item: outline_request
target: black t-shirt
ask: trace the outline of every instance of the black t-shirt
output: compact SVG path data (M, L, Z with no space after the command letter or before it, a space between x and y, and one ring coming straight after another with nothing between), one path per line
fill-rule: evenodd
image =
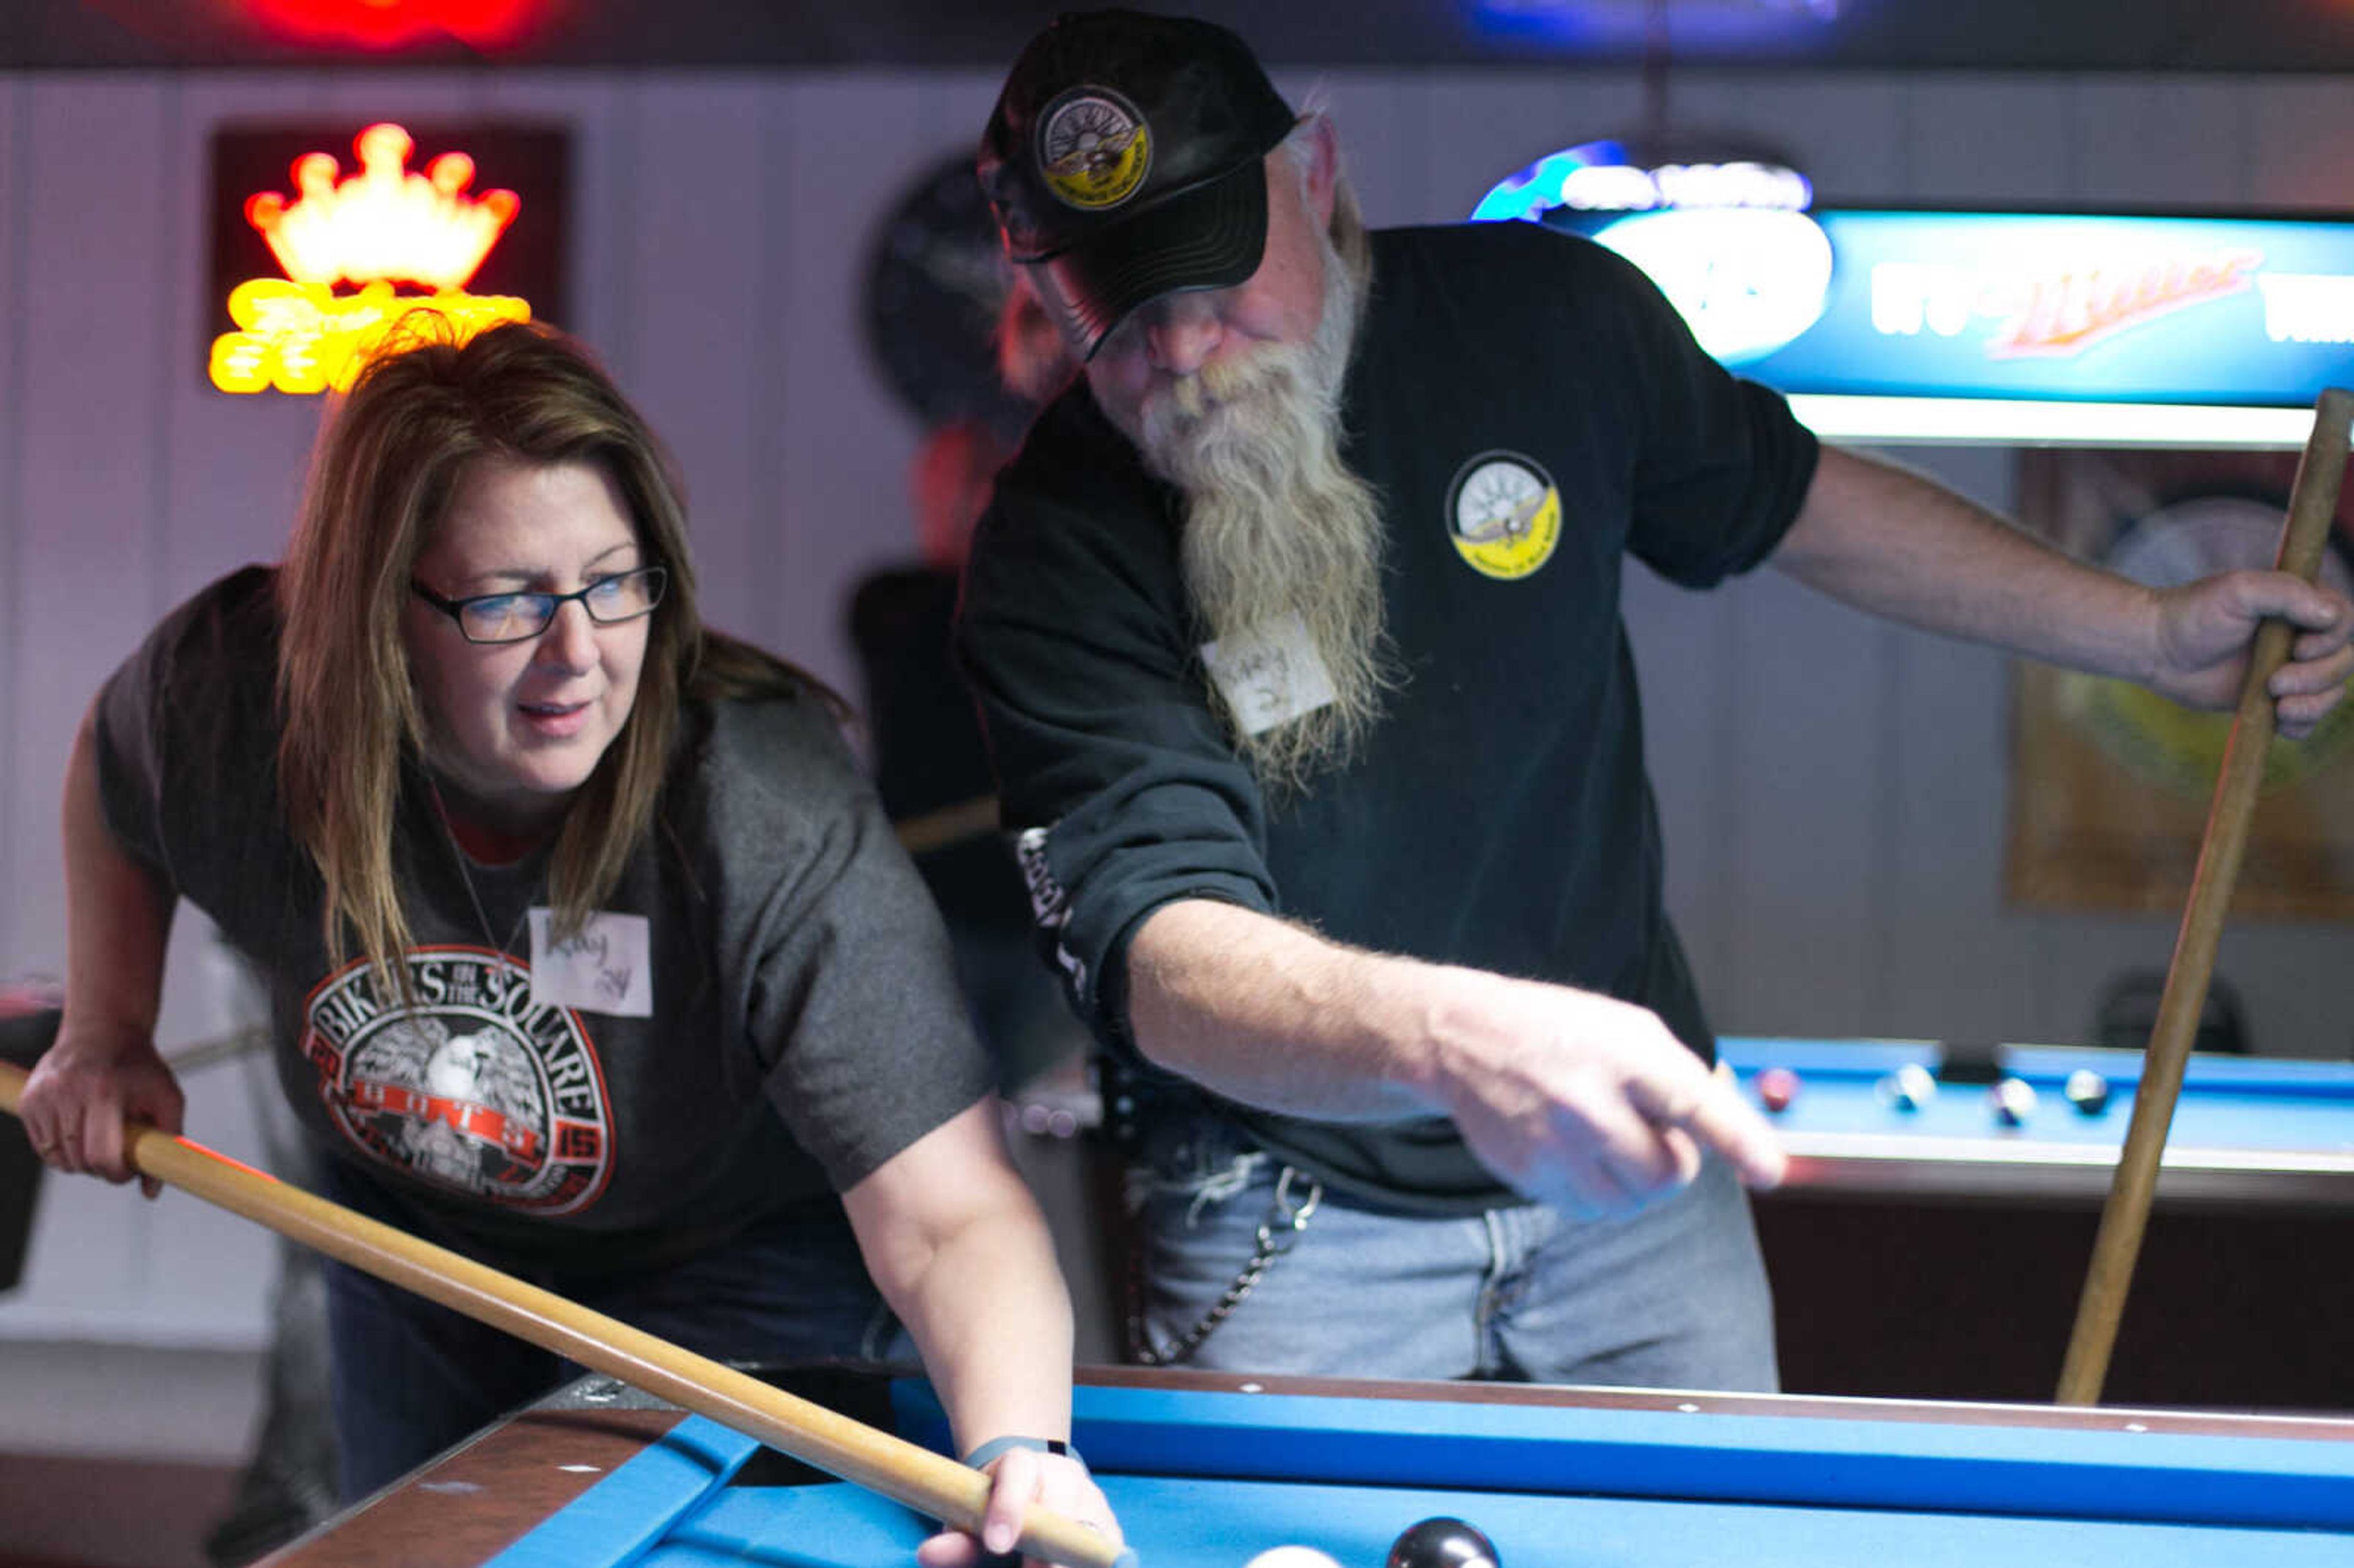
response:
M1361 758L1272 811L1213 714L1176 554L1182 509L1078 386L1042 416L981 528L967 584L960 645L991 733L1006 823L1019 828L1042 939L1101 1039L1124 1049L1123 952L1137 922L1162 902L1208 896L1299 919L1345 943L1604 991L1649 1007L1704 1057L1713 1042L1662 901L1661 853L1630 651L1620 618L1621 558L1629 552L1674 582L1702 588L1764 560L1797 515L1818 450L1777 394L1732 377L1700 351L1672 308L1632 266L1602 247L1529 225L1500 224L1376 234L1372 294L1346 388L1343 456L1383 500L1386 622L1405 675ZM1440 1118L1378 1126L1327 1124L1227 1106L1268 1148L1340 1188L1410 1207L1457 1213L1511 1198Z

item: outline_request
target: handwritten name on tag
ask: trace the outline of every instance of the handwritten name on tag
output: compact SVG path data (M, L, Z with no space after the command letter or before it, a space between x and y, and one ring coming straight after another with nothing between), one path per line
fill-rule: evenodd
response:
M647 1017L652 1013L650 922L642 916L605 912L591 915L581 930L559 942L553 939L553 910L544 907L530 908L532 998L535 1004L592 1011L617 1016Z
M1201 654L1207 670L1243 732L1253 736L1332 703L1336 694L1328 671L1299 617L1295 613L1257 632L1203 644Z

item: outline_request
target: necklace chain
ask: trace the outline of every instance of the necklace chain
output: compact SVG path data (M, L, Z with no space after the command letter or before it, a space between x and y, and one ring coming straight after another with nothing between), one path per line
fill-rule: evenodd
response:
M483 905L462 859L461 851L460 876L476 916L478 924L486 940L493 950L503 956L512 958L514 945L521 938L531 911L527 900L524 912L517 917L506 941L503 943L494 936Z
M512 948L521 937L530 914L530 901L526 898L524 911L517 918L505 943L502 943L494 934L484 906L472 877L467 857L445 815L437 809L436 815L458 873L460 881L475 915L480 930L493 951L505 957L513 957Z

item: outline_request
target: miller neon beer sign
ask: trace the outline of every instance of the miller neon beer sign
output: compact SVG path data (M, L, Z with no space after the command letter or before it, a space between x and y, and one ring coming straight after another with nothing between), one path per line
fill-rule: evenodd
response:
M228 291L227 306L234 329L213 339L207 368L212 384L225 392L311 394L346 387L369 353L402 314L422 307L440 313L462 337L499 322L531 318L531 303L512 294L469 294L467 287L521 211L521 197L507 188L472 192L475 161L464 152L444 152L416 171L408 166L417 143L402 126L384 122L363 129L353 142L359 166L347 175L329 153L306 151L292 164L294 196L270 190L252 194L243 201L243 220L264 239L282 275L247 278Z

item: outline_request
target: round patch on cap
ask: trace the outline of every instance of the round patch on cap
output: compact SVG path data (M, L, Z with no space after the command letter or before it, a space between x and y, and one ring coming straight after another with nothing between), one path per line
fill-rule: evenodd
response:
M1558 490L1541 466L1518 453L1490 450L1465 462L1450 489L1447 514L1450 540L1469 566L1491 578L1512 579L1526 577L1546 564L1558 544L1562 524L1562 503Z
M1150 133L1140 114L1124 98L1108 89L1083 85L1066 91L1053 102L1039 122L1036 154L1042 177L1049 190L1066 204L1087 211L1116 207L1138 192L1144 181L1151 158Z

